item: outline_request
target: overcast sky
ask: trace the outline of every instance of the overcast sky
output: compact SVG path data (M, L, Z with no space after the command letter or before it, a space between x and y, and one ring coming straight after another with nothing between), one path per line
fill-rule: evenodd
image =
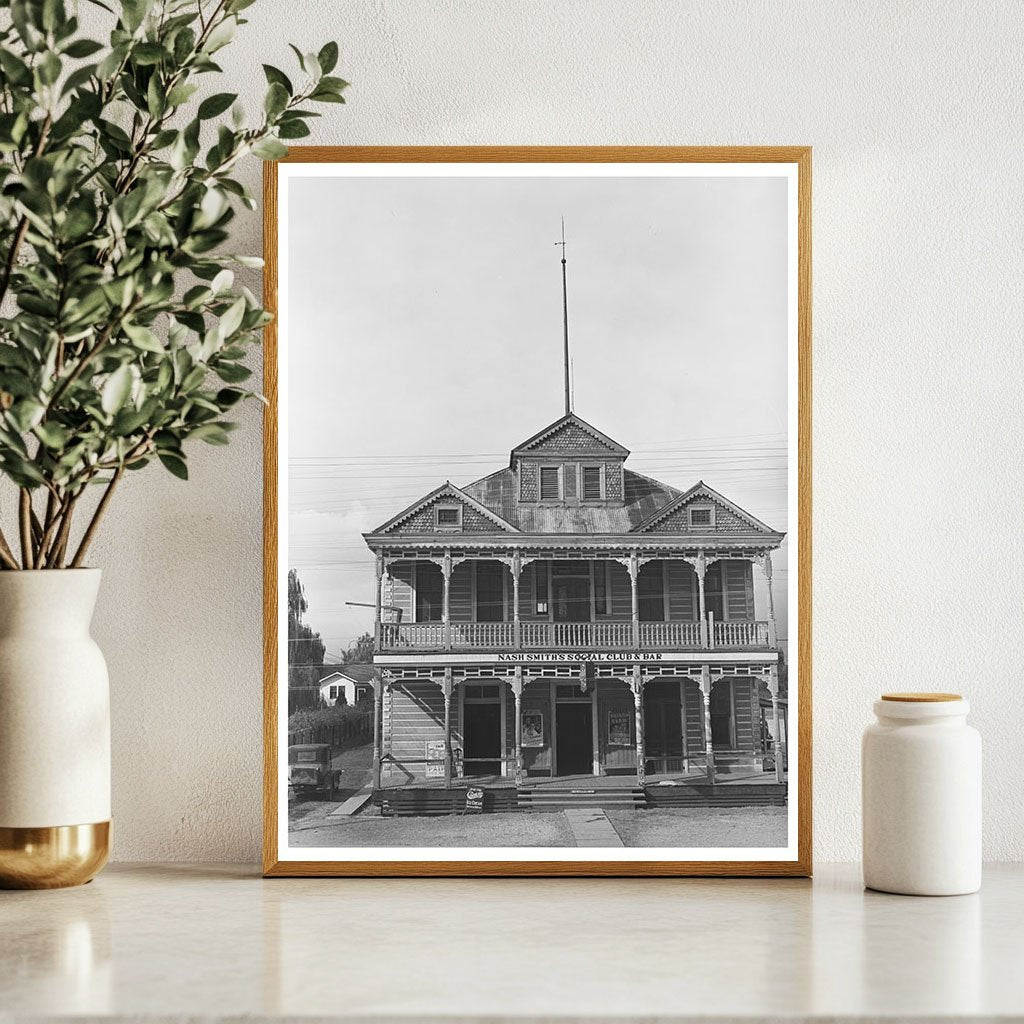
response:
M560 216L566 223L574 411L633 452L626 466L686 489L700 478L777 530L787 530L786 183L783 178L315 177L291 179L288 189L289 376L289 565L298 569L310 602L307 619L336 655L372 625L372 610L347 608L345 601L373 601L373 560L360 537L445 481L462 486L506 465L510 449L563 414ZM776 560L776 602L781 636L786 637L786 546Z

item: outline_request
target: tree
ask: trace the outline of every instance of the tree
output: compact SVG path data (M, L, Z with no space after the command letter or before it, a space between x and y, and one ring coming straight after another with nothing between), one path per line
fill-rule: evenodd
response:
M373 660L374 646L374 639L372 633L366 632L357 639L354 643L345 653L343 663L347 665L364 664L371 664Z
M302 621L309 606L296 570L292 569L288 573L287 583L288 591L288 645L289 687L316 686L322 674L324 654L326 649L319 634Z

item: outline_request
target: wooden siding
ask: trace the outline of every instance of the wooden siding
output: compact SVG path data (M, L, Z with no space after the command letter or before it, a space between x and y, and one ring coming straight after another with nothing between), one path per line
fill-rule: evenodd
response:
M415 563L410 561L394 563L389 567L389 574L392 581L390 603L401 610L401 621L406 622L415 621L415 595L414 584Z
M751 562L743 560L727 560L723 564L724 599L728 620L754 620L753 574Z
M705 495L698 493L663 518L657 521L644 532L676 534L694 533L696 534L741 533L762 532L724 505ZM699 506L713 505L715 510L714 515L715 523L713 529L703 526L691 527L689 523L689 508L694 505Z
M388 530L388 534L422 534L435 532L434 508L437 504L462 506L462 533L499 533L508 531L495 521L451 494L441 495L418 508ZM458 535L459 530L446 530L441 533Z
M464 562L454 566L451 576L449 602L450 614L452 621L474 621L475 617L473 602L473 577L475 570L475 562Z
M698 610L694 597L695 572L689 563L679 560L670 560L665 563L666 567L666 585L668 591L669 621L695 621L698 617Z
M523 747L524 770L530 772L549 773L552 765L551 754L551 741L552 727L550 693L550 685L548 680L539 680L524 686L522 705L523 711L540 711L543 716L543 747Z
M601 763L604 768L612 770L635 769L636 765L635 736L635 706L632 693L625 683L601 680L598 684L598 741ZM630 726L630 745L608 745L608 714L612 711L628 714Z
M631 587L628 570L621 563L611 562L609 570L609 598L610 614L606 617L610 621L631 621L632 613Z
M686 723L686 756L696 758L704 755L706 750L706 742L705 738L703 698L699 684L692 680L688 680L684 683Z

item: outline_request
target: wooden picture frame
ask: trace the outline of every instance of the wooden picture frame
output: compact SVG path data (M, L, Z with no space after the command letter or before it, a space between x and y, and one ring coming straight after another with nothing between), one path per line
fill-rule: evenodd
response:
M810 147L293 147L283 162L264 165L264 305L276 316L264 333L264 391L267 401L264 418L264 668L263 871L266 877L339 876L810 876L812 868L811 583L811 155ZM796 551L788 557L797 574L798 635L788 648L796 653L797 683L788 700L797 710L797 727L783 747L776 707L774 752L797 742L797 779L789 784L790 816L795 813L796 837L786 857L749 859L586 859L445 859L440 848L436 858L406 859L353 858L337 860L282 855L280 842L282 778L279 699L281 694L279 640L281 577L278 561L278 539L286 509L279 507L279 352L278 348L279 248L279 186L282 166L394 164L452 165L465 171L467 165L633 165L704 165L711 176L719 165L744 165L792 174L795 185L795 239L790 229L789 246L795 245L796 281L789 275L790 296L794 294L796 321L790 348L790 380L796 380L795 445L790 427L789 458L796 449L797 494L789 499L799 523ZM709 737L710 775L713 781L717 769ZM604 713L599 729L595 721L595 735L612 727ZM379 568L376 621L382 622ZM638 771L644 772L644 749L637 747ZM637 666L638 710L642 699L642 677ZM554 728L549 711L543 713L544 730ZM633 574L635 623L637 564L628 570ZM379 746L383 728L375 721L374 742ZM346 251L346 260L359 260L359 251ZM517 754L517 780L523 769L522 754ZM705 524L708 518L699 512L694 523Z

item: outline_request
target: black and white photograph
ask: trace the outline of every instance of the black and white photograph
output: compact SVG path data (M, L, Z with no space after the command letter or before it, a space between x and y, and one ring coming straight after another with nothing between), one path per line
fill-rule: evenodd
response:
M797 352L797 168L790 163L334 164L296 162L278 167L278 500L278 847L282 861L359 861L784 862L797 860Z

